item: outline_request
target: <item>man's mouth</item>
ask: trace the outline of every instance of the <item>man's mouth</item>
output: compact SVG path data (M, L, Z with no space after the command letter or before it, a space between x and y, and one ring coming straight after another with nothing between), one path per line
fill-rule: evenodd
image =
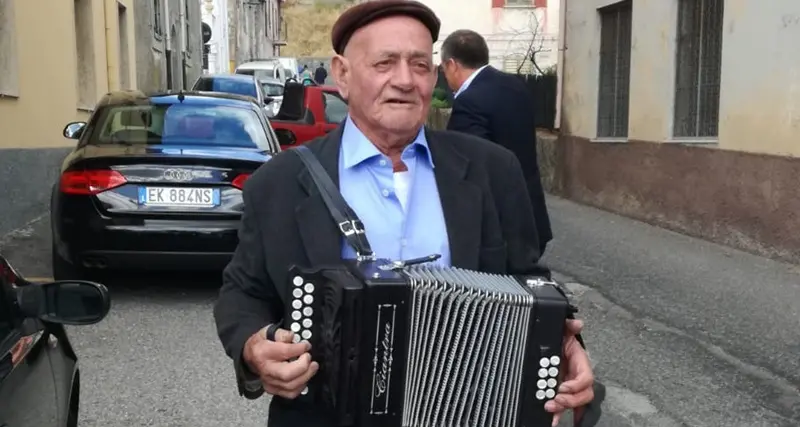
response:
M396 98L391 98L386 101L386 102L390 104L401 105L406 105L413 104L413 101Z

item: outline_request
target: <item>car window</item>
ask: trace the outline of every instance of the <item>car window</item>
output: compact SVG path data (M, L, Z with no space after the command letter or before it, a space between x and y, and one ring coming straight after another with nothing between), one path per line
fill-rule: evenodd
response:
M104 144L119 145L141 144L154 145L203 145L269 149L269 143L267 133L256 112L247 108L192 103L186 104L156 105L132 105L109 107L102 112L89 144Z
M252 82L244 81L236 79L216 78L206 78L201 80L195 85L194 90L213 92L220 92L248 96L258 99L257 87L254 81Z
M266 65L264 69L259 69L255 70L251 69L244 69L236 70L235 74L240 74L253 76L257 79L274 78L279 78L276 74L275 69Z
M268 82L262 82L261 84L263 89L266 96L274 97L275 96L282 96L284 91L284 86L280 84L276 83Z
M346 102L337 94L330 92L323 92L323 102L326 122L331 123L340 123L345 120L348 113L348 107Z

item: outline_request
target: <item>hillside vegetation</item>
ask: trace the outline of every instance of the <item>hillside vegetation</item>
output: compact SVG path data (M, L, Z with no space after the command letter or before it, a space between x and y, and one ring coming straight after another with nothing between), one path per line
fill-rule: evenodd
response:
M282 7L282 12L286 22L287 40L287 45L281 48L281 55L292 57L328 57L334 54L331 44L330 36L333 24L342 12L349 6L351 2L344 2L337 4L318 4L310 5L300 4L295 1L287 1Z

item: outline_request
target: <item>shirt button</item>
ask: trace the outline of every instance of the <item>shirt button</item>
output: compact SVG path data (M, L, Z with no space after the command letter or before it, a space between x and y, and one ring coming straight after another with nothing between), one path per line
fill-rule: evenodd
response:
M388 189L384 189L383 191L382 189L382 193L384 197L388 197L390 193Z
M385 159L381 159L379 162L380 166L386 166L387 162Z

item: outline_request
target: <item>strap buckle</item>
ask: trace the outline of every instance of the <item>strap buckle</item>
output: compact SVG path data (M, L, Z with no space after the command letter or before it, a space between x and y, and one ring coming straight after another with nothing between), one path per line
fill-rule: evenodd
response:
M338 224L340 231L346 236L350 236L354 234L365 234L365 229L362 222L358 219L353 220L347 220L342 222Z

